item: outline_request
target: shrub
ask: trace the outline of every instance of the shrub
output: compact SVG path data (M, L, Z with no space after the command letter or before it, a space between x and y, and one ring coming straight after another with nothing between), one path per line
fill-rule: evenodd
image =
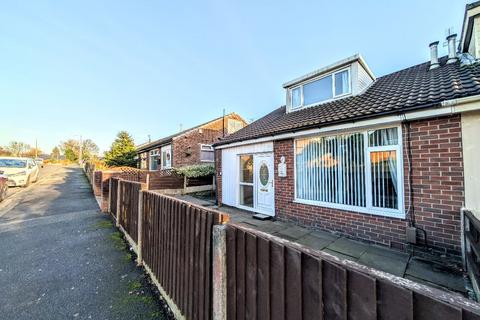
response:
M173 171L188 178L196 178L201 177L210 176L215 174L215 169L214 165L210 164L203 164L201 165L192 165L179 168L174 168Z

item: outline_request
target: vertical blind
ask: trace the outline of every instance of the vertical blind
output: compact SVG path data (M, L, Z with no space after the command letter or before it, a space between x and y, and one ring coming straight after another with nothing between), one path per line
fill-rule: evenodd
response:
M308 138L297 140L295 153L296 159L296 199L360 207L370 207L394 209L399 209L399 186L397 157L399 153L399 144L397 128L389 128L363 132Z
M364 149L364 135L360 133L333 136L329 137L320 137L298 140L296 144L296 184L297 198L301 199L341 204L364 207L366 202L365 191Z

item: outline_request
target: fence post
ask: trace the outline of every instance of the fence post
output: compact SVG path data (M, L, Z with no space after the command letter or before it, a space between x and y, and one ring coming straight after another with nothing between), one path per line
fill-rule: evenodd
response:
M150 188L150 175L151 174L147 173L146 178L146 190L149 190Z
M137 224L138 228L137 237L137 266L141 266L143 261L142 256L142 246L143 226L143 193L142 189L139 190L138 211L138 219Z
M184 181L183 190L183 194L186 194L187 186L187 177L188 176L184 175Z
M120 206L121 188L121 179L118 179L117 190L117 200L116 207L117 205L116 216L116 226L119 227L120 225L119 219L120 215Z
M213 290L212 301L212 314L214 320L222 320L226 319L227 295L227 277L226 254L226 225L214 225L212 235L212 258L213 262L212 269L212 286Z
M108 213L111 213L111 202L112 186L112 177L110 177L109 180L109 185L108 200L107 209Z

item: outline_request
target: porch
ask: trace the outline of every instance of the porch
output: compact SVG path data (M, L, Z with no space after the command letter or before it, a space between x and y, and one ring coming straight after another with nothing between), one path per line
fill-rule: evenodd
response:
M227 206L222 206L221 211L230 214L230 221L295 242L313 249L323 251L343 259L351 260L366 266L382 271L413 281L421 283L441 289L456 292L464 296L474 296L470 282L460 267L445 260L421 257L385 247L353 240L348 238L324 231L313 230L285 222L268 220L264 221L253 219L251 212ZM215 207L214 202L207 198L200 198L189 195L177 195L178 198L200 205L208 207Z

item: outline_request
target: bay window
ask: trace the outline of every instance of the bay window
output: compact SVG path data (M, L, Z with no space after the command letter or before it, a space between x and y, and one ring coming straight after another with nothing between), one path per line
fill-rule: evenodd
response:
M386 128L332 135L311 137L295 140L295 192L297 201L343 209L375 214L399 217L403 217L402 203L401 154L400 127Z

